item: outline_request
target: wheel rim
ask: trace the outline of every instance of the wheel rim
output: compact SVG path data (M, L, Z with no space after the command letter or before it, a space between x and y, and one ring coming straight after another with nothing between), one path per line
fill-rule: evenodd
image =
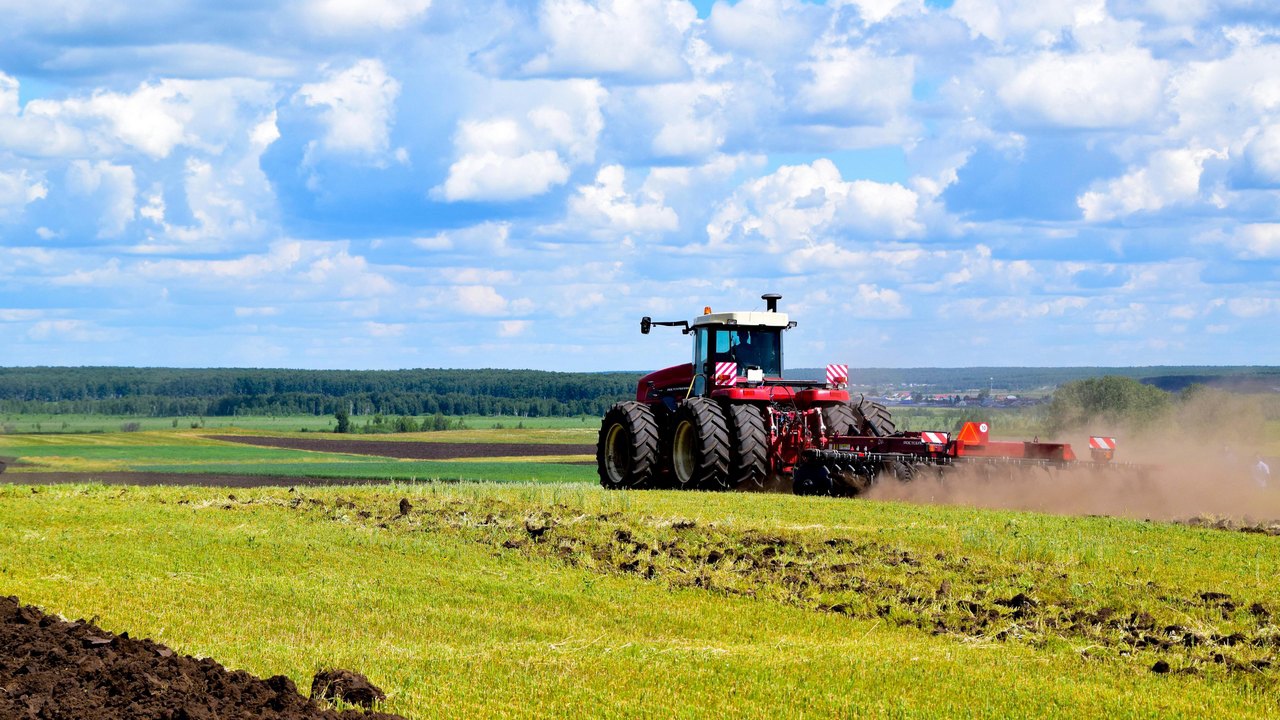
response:
M610 429L606 437L605 455L606 463L606 469L611 481L617 484L621 484L629 471L629 458L626 452L626 434L621 424L615 424Z
M673 439L672 450L672 459L673 469L678 480L682 485L689 483L694 474L696 465L694 448L695 434L692 424L687 421L682 421L676 427Z

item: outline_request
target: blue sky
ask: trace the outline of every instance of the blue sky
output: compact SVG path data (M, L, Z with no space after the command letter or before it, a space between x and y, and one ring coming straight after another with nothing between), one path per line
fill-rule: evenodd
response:
M702 309L756 309L762 292L777 292L799 326L788 338L788 364L870 366L1280 364L1280 8L1265 0L957 0L699 1L300 0L209 3L55 0L0 2L0 365L142 365L334 368L521 367L568 370L645 369L683 361L688 344L677 332L639 336L638 318L688 319Z

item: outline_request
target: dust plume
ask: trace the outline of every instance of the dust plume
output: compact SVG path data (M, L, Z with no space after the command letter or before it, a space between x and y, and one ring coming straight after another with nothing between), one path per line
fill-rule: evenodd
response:
M1080 460L1089 460L1088 435L1093 434L1115 436L1119 442L1114 466L1103 468L1091 464L1055 469L996 466L953 467L938 476L903 484L885 476L866 494L869 498L993 508L1029 510L1060 514L1089 514L1163 520L1184 519L1207 516L1253 522L1280 521L1280 458L1262 456L1264 417L1258 402L1249 397L1217 392L1204 392L1177 405L1169 417L1135 430L1104 422L1063 434L1058 440L1070 442ZM1271 467L1271 478L1262 487L1254 467L1260 458Z

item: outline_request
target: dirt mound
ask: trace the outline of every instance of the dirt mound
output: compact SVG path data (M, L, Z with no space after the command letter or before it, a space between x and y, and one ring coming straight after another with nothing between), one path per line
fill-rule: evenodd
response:
M321 706L299 694L291 679L279 675L263 680L241 670L229 671L213 660L179 655L163 645L109 633L85 621L65 622L34 607L21 605L16 597L0 597L0 717L26 720L74 718L81 720L132 718L143 720L219 720L259 718L274 720L403 720L400 716L347 710L340 713Z
M497 457L530 457L576 455L595 455L595 445L575 444L482 443L357 440L341 438L307 438L224 435L209 435L210 439L267 447L409 459L432 460Z
M337 700L368 708L377 702L386 700L384 692L361 674L341 669L321 670L314 676L310 695L314 698Z

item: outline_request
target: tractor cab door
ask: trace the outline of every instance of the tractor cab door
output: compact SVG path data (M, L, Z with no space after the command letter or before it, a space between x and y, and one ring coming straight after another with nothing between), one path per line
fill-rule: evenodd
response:
M709 387L708 378L712 377L714 370L710 365L710 347L714 340L712 328L704 326L697 328L694 332L693 363L694 377L691 396L700 397L707 395Z

